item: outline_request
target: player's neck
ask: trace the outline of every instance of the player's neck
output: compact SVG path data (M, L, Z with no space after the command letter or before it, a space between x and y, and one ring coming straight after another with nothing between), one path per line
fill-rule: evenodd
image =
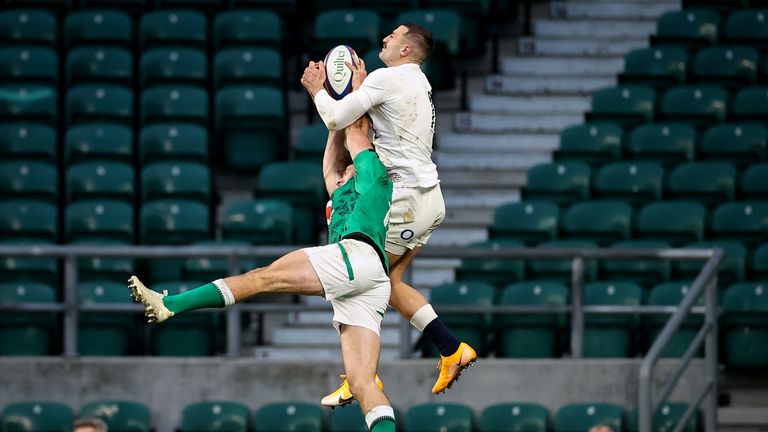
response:
M397 60L386 65L389 67L395 67L404 65L409 64L413 64L419 66L418 62L413 60L406 57L407 58L400 58Z

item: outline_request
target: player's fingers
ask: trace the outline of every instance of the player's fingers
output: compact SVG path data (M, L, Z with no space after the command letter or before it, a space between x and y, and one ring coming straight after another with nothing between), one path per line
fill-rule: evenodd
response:
M359 67L360 69L365 70L365 63L363 59L361 58L359 58Z
M345 65L351 70L354 72L357 70L357 66L354 64L347 61L345 61Z

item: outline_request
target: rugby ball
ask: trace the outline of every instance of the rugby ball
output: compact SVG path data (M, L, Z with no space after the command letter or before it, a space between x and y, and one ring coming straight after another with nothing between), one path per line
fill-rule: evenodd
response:
M346 45L340 45L331 49L325 57L326 79L324 84L326 90L331 97L337 100L341 99L352 91L352 80L353 72L345 63L356 63L358 58L354 50L350 47Z

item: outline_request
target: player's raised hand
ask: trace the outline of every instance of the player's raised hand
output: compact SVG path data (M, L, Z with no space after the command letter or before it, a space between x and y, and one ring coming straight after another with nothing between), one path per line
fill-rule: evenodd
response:
M362 58L358 58L358 62L345 62L346 66L353 72L352 79L352 91L357 90L362 84L367 75L364 62Z
M305 69L300 81L304 87L313 98L323 87L326 77L325 67L322 61L315 63L317 62L310 61L308 65Z

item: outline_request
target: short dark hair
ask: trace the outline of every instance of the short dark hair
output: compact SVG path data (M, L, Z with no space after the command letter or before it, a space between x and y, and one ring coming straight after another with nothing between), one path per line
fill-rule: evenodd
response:
M99 432L107 432L108 430L107 424L102 420L98 418L92 417L87 417L85 418L80 418L74 422L74 429L85 427L90 427Z
M405 23L401 24L408 29L404 36L410 41L416 45L417 47L423 54L422 60L426 59L432 52L434 45L433 37L431 31L419 24L413 23Z

